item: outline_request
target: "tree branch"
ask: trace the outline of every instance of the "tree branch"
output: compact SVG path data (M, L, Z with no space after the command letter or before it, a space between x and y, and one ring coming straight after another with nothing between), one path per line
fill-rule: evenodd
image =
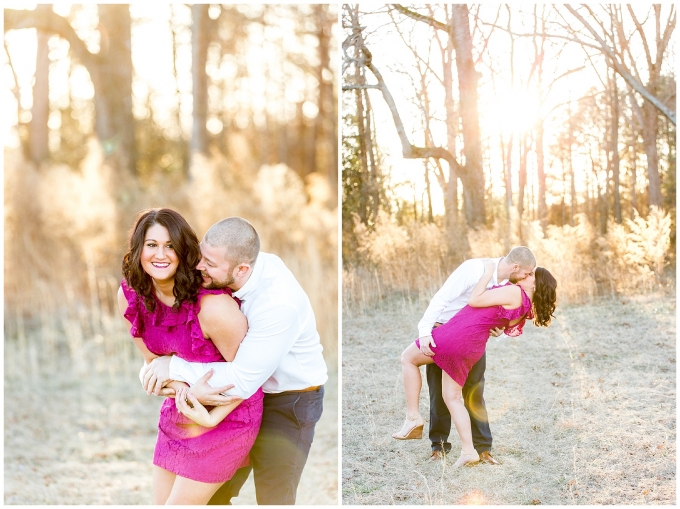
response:
M441 147L417 147L411 144L408 138L397 108L396 103L379 71L372 62L371 58L367 58L365 64L377 79L379 88L391 112L396 129L402 145L402 156L407 159L415 159L432 157L434 158L445 159L456 172L460 173L464 173L464 168L460 166L453 155L447 150Z
M643 29L637 18L631 5L629 3L627 6L630 15L634 23L643 43L644 51L647 61L648 68L651 72L655 64L652 62L650 49Z
M34 10L24 10L4 9L4 27L5 31L33 28L50 33L56 34L66 40L69 44L74 56L86 67L91 75L97 72L96 65L96 55L92 54L87 48L84 42L80 39L71 25L65 18L54 13L51 9L38 13Z
M368 84L364 85L343 85L342 88L343 91L357 90L372 89L379 89L381 88L377 85L373 84Z
M393 8L403 14L416 20L424 23L436 29L449 33L449 26L446 24L436 20L433 18L418 13L398 4L390 4Z
M628 69L618 61L614 52L606 43L596 31L574 8L565 3L565 8L575 17L579 20L582 24L595 38L601 46L601 51L607 55L612 66L631 86L633 88L656 108L660 112L670 120L675 126L676 122L676 114L661 101L647 90L646 88L633 77Z

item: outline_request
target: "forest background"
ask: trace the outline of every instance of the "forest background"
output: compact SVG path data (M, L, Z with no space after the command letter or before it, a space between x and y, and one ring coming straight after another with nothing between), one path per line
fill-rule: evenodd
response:
M343 500L347 503L480 503L503 504L548 503L675 503L675 484L676 49L674 32L677 13L673 5L351 5L342 5L342 54L343 456ZM395 443L388 434L401 426L403 402L398 354L417 336L416 325L431 298L461 261L473 257L501 257L516 245L527 245L558 280L558 311L548 331L527 327L523 337L488 344L485 397L494 435L494 448L504 466L491 474L486 466L457 473L427 461L427 443Z
M134 504L151 502L151 463L160 398L146 397L136 376L142 361L131 341L115 304L127 233L141 209L162 206L180 211L201 237L213 222L233 214L249 219L260 233L263 250L279 255L296 276L312 301L330 375L325 408L297 500L303 503L337 503L338 171L337 123L338 7L331 5L84 5L68 4L27 6L22 3L5 4L2 67L5 205L4 295L5 371L5 504ZM236 503L255 502L251 485Z

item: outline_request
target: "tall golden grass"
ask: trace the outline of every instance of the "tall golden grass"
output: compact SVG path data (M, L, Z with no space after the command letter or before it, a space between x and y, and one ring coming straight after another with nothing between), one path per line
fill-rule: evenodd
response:
M550 270L558 282L558 298L560 302L587 302L598 296L628 295L675 288L674 258L670 248L671 220L669 215L653 207L647 218L637 216L620 224L609 222L607 235L599 235L584 213L576 215L574 226L548 226L544 232L537 220L520 225L516 220L509 229L507 222L497 220L489 229L471 230L460 236L453 252L463 252L467 243L469 247L468 258L504 256L509 246L526 245L535 253L538 264ZM380 213L374 229L369 230L359 223L355 226L362 263L343 269L343 313L353 313L376 305L390 296L399 295L408 299L429 300L453 270L463 261L450 255L446 232L435 223L411 222L400 226L386 214Z
M116 293L121 276L120 265L126 246L127 232L139 211L151 207L170 207L182 213L201 238L210 225L224 217L238 215L251 221L261 236L263 250L279 255L293 272L307 293L314 309L327 363L332 370L337 364L337 251L337 209L327 180L313 173L304 181L292 170L284 165L257 168L238 140L231 140L235 146L232 160L215 155L194 160L188 179L159 177L141 187L129 176L121 174L105 163L96 142L90 143L88 156L79 169L56 165L36 167L24 161L18 150L5 149L5 339L16 344L16 358L6 363L36 377L55 368L57 359L67 356L74 370L84 373L94 367L99 372L127 372L130 362L138 364L141 360L133 346L117 308Z

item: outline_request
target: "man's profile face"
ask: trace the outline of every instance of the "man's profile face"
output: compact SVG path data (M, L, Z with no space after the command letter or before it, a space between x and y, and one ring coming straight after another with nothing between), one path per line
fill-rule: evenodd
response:
M515 266L508 279L511 283L515 284L520 281L524 280L529 275L533 274L535 267L526 268L526 267Z
M225 258L224 248L214 247L202 241L200 244L201 254L201 259L196 268L200 271L203 278L202 286L207 289L222 289L234 284L235 280L233 275L234 269Z

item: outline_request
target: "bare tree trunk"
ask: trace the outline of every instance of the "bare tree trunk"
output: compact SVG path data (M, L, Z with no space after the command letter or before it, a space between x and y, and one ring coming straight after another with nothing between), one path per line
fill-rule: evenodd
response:
M364 115L363 94L361 90L357 90L356 99L356 110L358 131L359 151L361 166L361 174L362 190L361 188L362 203L368 203L367 194L369 174L366 146L366 139ZM369 218L366 207L361 207L362 221L367 222Z
M433 223L434 221L432 207L432 202L430 185L429 172L429 164L428 160L424 160L424 173L426 188L427 205L428 215L428 222Z
M644 121L642 130L644 149L647 159L647 167L649 186L649 206L656 206L660 208L662 200L661 195L661 184L659 174L659 163L657 146L658 128L658 113L652 104L646 102L643 106L643 115Z
M537 120L536 129L536 137L535 144L536 148L537 168L538 193L537 200L537 215L544 232L547 226L546 180L545 170L544 147L544 119L541 114ZM537 56L537 93L539 98L543 103L543 66L545 37L541 37L541 42L540 51L536 50ZM540 17L540 29L541 33L545 33L545 20L544 15L545 11L543 10ZM536 9L534 13L536 16Z
M105 155L118 157L120 165L134 172L136 157L135 124L132 109L132 67L131 44L131 20L128 5L99 4L99 19L102 35L101 48L98 57L98 72L92 76L95 90L96 128L99 138L102 142Z
M369 95L367 90L363 90L362 93L365 94L365 110L364 115L366 123L365 133L366 139L366 149L368 156L368 160L369 164L368 169L368 191L371 202L371 212L373 218L377 218L379 207L379 197L378 174L378 170L375 157L373 138L373 129L371 125L371 118L372 112Z
M562 177L561 206L561 226L564 226L566 223L566 179L567 173L564 158L561 158Z
M622 220L620 197L620 160L618 148L619 136L619 106L618 91L616 83L616 77L614 74L610 80L611 104L611 145L612 161L613 183L614 213L615 220L617 224L621 224Z
M521 224L525 206L525 195L527 179L527 157L528 153L527 138L527 134L523 133L519 140L520 159L519 174L518 200L517 205L518 215Z
M101 35L100 50L98 54L92 54L66 19L49 10L36 15L36 11L15 10L5 9L5 30L28 28L35 28L51 34L56 34L68 41L72 56L85 66L89 73L94 87L95 123L95 130L105 156L109 160L114 159L119 167L134 173L136 157L135 123L132 111L132 69L130 19L129 6L114 4L99 4L99 31Z
M591 224L594 224L593 208L591 203L592 197L592 181L590 173L591 172L585 171L586 198L585 201L585 212L588 219Z
M450 33L453 38L454 44L459 86L460 104L460 112L464 142L465 171L462 177L465 190L464 196L465 204L465 211L468 224L472 226L481 226L485 224L486 218L484 199L484 180L478 110L478 96L477 87L479 75L475 68L472 53L472 43L469 22L469 13L467 5L455 3L452 7L452 14L450 22Z
M363 96L363 90L357 89L355 92L356 116L358 131L358 138L359 152L361 167L361 203L369 203L366 194L368 186L369 172L368 165L365 128ZM364 223L368 222L369 217L367 213L367 207L363 206L360 209L360 215L361 219ZM355 78L357 83L363 83L364 80L361 74L361 67L357 65L355 71Z
M36 68L33 89L33 103L31 111L31 120L29 126L29 151L31 160L38 164L49 157L49 132L48 121L50 112L49 101L49 70L50 64L48 43L50 34L41 30L37 30L37 45ZM51 10L51 5L42 5L36 7L36 15L41 16L47 10Z
M636 185L637 177L637 158L636 141L634 136L631 146L632 151L631 166L631 204L632 208L631 213L631 219L635 219L635 213L639 211L637 201Z
M508 212L508 219L509 217L509 211L513 206L512 172L512 155L514 144L514 133L510 133L510 138L507 144L507 148L504 148L505 174L504 177L505 181L506 197L505 204L506 202L506 212ZM501 143L503 146L503 141L501 138Z
M458 175L455 165L448 163L449 177L445 190L445 199L447 244L450 256L455 259L460 258L468 251L467 236L464 231L465 223L460 221L458 211ZM448 35L446 47L442 47L442 62L444 83L447 139L447 147L452 154L456 154L456 139L458 135L458 116L453 95L453 63L454 55L453 38ZM461 239L465 240L461 246Z
M572 120L571 103L569 103L568 108L569 113L568 126L568 137L567 158L569 166L568 170L570 179L570 198L571 204L570 208L569 223L572 227L574 224L574 216L576 212L576 202L575 181L573 159L573 132L574 130Z
M605 169L604 191L601 224L601 232L603 235L607 233L607 224L609 217L610 195L610 172L611 162L609 159Z
M337 190L337 156L334 158L334 151L332 146L326 142L328 138L328 132L333 125L337 124L335 102L333 96L333 88L332 73L330 63L330 47L332 24L327 14L328 5L316 4L313 8L317 25L316 34L319 43L317 54L319 59L319 63L316 69L316 77L319 83L317 100L318 110L313 135L313 163L310 171L322 172L326 174L329 182L333 188Z
M209 4L195 4L191 6L192 18L192 25L191 29L192 39L192 95L193 99L192 126L192 136L190 144L191 158L197 153L207 155L208 151L207 115L208 111L208 83L206 71L207 55L209 40L208 22L209 18L208 14Z
M175 113L175 120L180 131L182 127L181 120L181 92L179 86L179 75L177 67L177 49L178 43L177 32L177 28L174 22L174 5L170 5L171 13L169 24L171 35L173 74L175 85L175 93L177 100L177 105Z

